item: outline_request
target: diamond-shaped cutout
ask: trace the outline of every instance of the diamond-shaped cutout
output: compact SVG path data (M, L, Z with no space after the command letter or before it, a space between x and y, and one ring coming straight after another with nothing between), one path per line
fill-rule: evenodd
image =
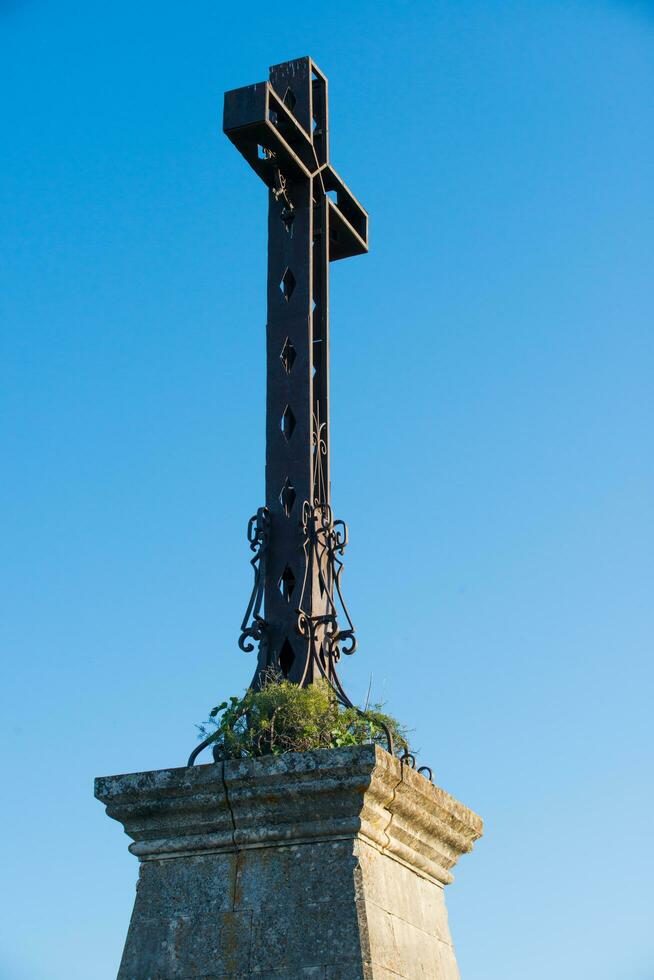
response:
M284 299L288 302L290 300L296 285L296 281L292 271L288 268L286 268L279 285L280 290Z
M291 408L287 405L282 415L281 422L281 429L283 434L287 441L291 440L296 424L296 420Z
M289 339L286 338L280 357L283 367L287 374L290 374L297 356L296 351Z
M279 589L283 597L290 603L291 599L296 583L296 578L291 568L287 565L284 570L278 584Z
M297 100L291 88L288 87L283 98L283 102L292 113L294 109L297 101Z
M280 650L278 660L280 668L284 676L288 677L295 659L295 654L288 638L286 638Z
M296 493L294 488L287 477L280 493L280 502L286 516L290 517L291 512L296 499Z

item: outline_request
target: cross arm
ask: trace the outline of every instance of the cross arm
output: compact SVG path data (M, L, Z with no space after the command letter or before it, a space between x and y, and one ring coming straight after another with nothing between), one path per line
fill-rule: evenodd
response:
M336 172L330 165L326 165L320 174L329 203L330 259L332 261L368 252L368 214Z
M230 140L269 187L274 187L274 173L278 166L290 178L311 178L317 167L311 139L267 81L225 93L223 124L223 130Z
M269 82L262 82L225 93L223 123L223 129L226 135L268 187L274 190L279 169L287 179L296 180L316 178L328 199L330 236L330 261L368 252L368 214L329 163L319 165L311 136L301 125L287 106L279 97Z

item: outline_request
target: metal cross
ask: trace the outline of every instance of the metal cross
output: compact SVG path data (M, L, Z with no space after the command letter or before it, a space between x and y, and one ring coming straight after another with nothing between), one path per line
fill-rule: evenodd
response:
M330 164L329 149L327 80L308 56L271 67L268 81L225 93L223 131L268 187L266 475L265 506L251 519L248 529L255 583L238 644L248 652L258 644L258 664L251 686L260 687L265 672L276 668L293 682L305 686L324 676L344 702L349 704L335 672L340 653L353 653L356 645L353 626L342 599L340 577L347 533L344 523L333 519L330 502L329 365L329 262L368 251L368 216Z

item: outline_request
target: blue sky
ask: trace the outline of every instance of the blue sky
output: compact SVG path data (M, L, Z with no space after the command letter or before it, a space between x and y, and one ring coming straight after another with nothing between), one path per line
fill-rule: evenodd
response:
M250 585L245 523L263 500L266 195L219 128L223 90L265 79L269 64L310 53L330 79L333 163L371 213L371 252L332 267L333 498L352 535L344 583L361 646L342 672L349 693L362 701L372 675L374 693L414 729L414 741L444 787L485 817L487 835L461 864L447 902L463 980L653 980L651 883L654 865L646 818L652 811L652 489L652 256L654 249L654 7L650 2L355 2L262 4L8 0L0 6L0 85L5 96L0 131L0 353L3 679L0 691L4 782L1 980L107 980L115 976L131 910L137 869L121 830L92 798L92 776L183 764L210 705L247 685L253 665L235 644Z

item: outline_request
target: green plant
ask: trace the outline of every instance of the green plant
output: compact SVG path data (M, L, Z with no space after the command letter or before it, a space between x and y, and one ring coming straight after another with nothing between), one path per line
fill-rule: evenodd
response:
M232 697L212 709L208 721L199 727L202 737L210 740L216 747L216 755L222 759L245 758L294 751L298 752L375 742L387 749L388 743L385 728L391 732L395 752L399 755L408 750L407 731L398 721L381 710L382 705L376 704L364 712L341 706L330 687L324 682L302 688L272 673L265 686L258 691L248 690L242 698Z

